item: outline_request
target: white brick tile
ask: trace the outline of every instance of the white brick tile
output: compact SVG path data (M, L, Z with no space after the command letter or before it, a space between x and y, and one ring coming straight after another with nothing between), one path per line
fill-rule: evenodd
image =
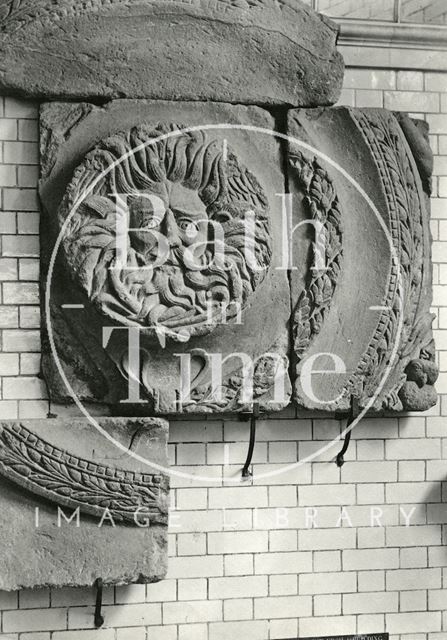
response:
M29 631L54 631L61 630L66 628L66 610L54 608L53 609L33 610L22 610L19 616L13 611L5 611L3 614L3 629L5 632L16 631L20 632Z
M440 111L440 103L439 94L435 93L424 93L420 91L384 91L384 107L390 110L401 111L419 111L429 113L433 112L435 113Z
M397 76L397 89L400 91L422 91L424 87L424 74L419 71L398 71Z
M178 580L177 590L178 588L178 600L206 600L208 593L208 584L206 578L197 578L195 579Z
M223 604L224 612L224 621L249 620L253 619L253 600L249 598L244 598L242 599L225 600Z
M163 603L163 624L181 624L199 622L212 622L222 620L223 614L223 607L220 601L184 601L180 602Z
M356 628L356 620L355 616L340 616L338 617L332 617L304 618L299 621L299 629L301 637L312 636L319 637L327 635L332 637L338 635L355 634Z
M389 70L352 69L348 68L345 73L344 82L344 86L348 88L361 89L394 89L396 86L396 75L395 71Z
M146 585L130 585L122 587L116 589L116 593L115 600L117 604L140 603L145 602L146 598Z
M383 92L378 90L371 90L355 89L355 101L356 107L369 107L382 108L384 105L384 99Z
M281 620L271 620L269 625L270 631L270 637L279 639L282 638L294 638L298 637L297 634L298 623L297 619L285 619Z
M436 501L440 499L440 483L430 483L426 482L422 483L402 483L394 483L386 485L386 501L389 503L398 503L402 504L409 503L424 503L430 495L430 501Z
M208 627L206 623L199 623L195 624L179 625L178 640L208 640ZM173 640L177 640L177 633L173 633ZM154 640L158 640L156 636L153 636Z
M358 575L358 588L359 592L381 591L385 591L385 571L381 570L377 570L373 571L367 570L369 571L359 571L357 575Z
M380 549L356 550L344 550L342 556L343 567L344 571L361 570L385 569L399 567L399 553L398 549L388 549L378 548Z
M51 635L54 640L115 640L114 629L102 629L98 630L93 630L60 631ZM28 638L32 640L31 636L21 636L25 640ZM131 640L138 640L137 636ZM34 640L38 640L37 635ZM121 636L121 638L125 638L125 636Z
M208 489L177 489L176 496L176 505L177 509L184 511L195 509L206 509L208 504Z
M197 444L178 444L177 449L177 464L182 465L194 465L205 464L206 458L206 454L205 445L196 443Z
M357 529L357 545L359 549L364 548L376 548L385 546L385 529L377 527L370 527L366 528L361 528Z
M320 551L318 552L314 552L314 572L336 572L341 570L341 551Z
M441 571L436 567L431 569L407 569L387 571L386 578L386 586L388 591L400 590L402 591L424 589L436 589L441 587Z
M321 485L317 486L300 486L298 489L298 498L299 504L303 506L336 505L349 505L355 503L355 488L351 485L341 485L337 486L329 485Z
M368 505L383 504L385 497L385 488L383 484L365 484L357 486L357 501L359 505L365 504Z
M407 568L426 568L428 565L428 556L427 551L431 552L431 548L427 550L425 547L416 547L414 548L405 548L401 549L400 554L400 566L402 569Z
M314 616L337 616L341 615L342 611L342 598L341 594L330 594L325 595L319 595L315 596L313 600L314 604Z
M3 399L45 399L47 396L47 390L43 380L32 377L10 377L6 378L3 378Z
M14 610L18 609L18 595L19 595L17 591L5 592L7 591L0 591L0 611L10 610Z
M357 589L357 577L355 572L346 571L338 573L331 573L305 574L299 575L299 594L309 594L313 595L317 594L354 593Z
M172 580L164 579L163 581L156 583L151 583L146 585L146 602L160 602L171 601L176 599L177 589L177 580Z
M342 482L349 483L371 483L377 480L384 482L393 482L397 480L397 464L394 462L363 461L361 462L351 462L342 466L341 475Z
M36 103L31 102L27 100L18 99L10 97L5 97L4 102L4 112L6 117L30 119L36 119L38 115L38 107Z
M398 634L415 633L419 632L424 633L441 630L441 614L437 612L430 613L424 612L415 612L413 613L405 613L387 614L386 617L387 631L391 634Z
M399 482L419 482L424 481L426 473L426 461L418 461L412 460L410 461L399 461L398 466L398 478ZM427 476L427 480L433 479Z
M259 576L234 577L214 578L210 578L209 583L209 599L221 599L238 598L267 596L268 592L268 580L267 576L257 575Z
M303 530L299 532L299 549L304 551L309 550L329 550L340 549L355 548L356 544L356 533L355 529L345 529L340 528L336 529L329 529L323 530L317 529Z
M309 616L312 612L312 601L311 597L303 596L278 596L276 597L259 598L254 600L254 613L255 619L267 619L288 618L295 616L299 618L303 616Z
M224 558L224 572L226 576L247 575L252 575L254 572L254 556L250 554L236 554L232 555L226 555Z
M433 525L429 526L389 527L386 533L386 540L388 546L412 547L428 545L429 546L435 546L441 544L441 527L437 525Z
M178 578L191 578L200 577L223 576L223 558L220 556L207 556L205 557L191 557L171 558L169 562L168 575L169 579Z
M357 632L362 635L363 634L375 634L377 631L377 629L385 629L385 616L382 614L365 614L357 616L357 626L358 624Z
M427 611L427 591L423 590L403 592L400 595L400 611L404 612L417 611Z
M269 595L272 596L293 595L297 595L298 591L298 575L270 575L269 578Z
M178 556L201 556L206 555L206 534L194 533L190 534L184 533L186 534L179 534L177 538Z
M387 592L388 593L372 592L357 594L343 594L343 614L357 614L378 613L397 612L399 605L399 593Z
M286 530L282 531L269 531L269 547L270 551L274 552L289 551L296 551L298 548L298 536L296 530Z
M363 441L357 441L357 460L362 461L383 460L385 456L384 457L385 440L367 440Z
M228 638L240 637L246 640L257 640L268 637L268 621L252 620L254 621L248 621L217 623L211 623L209 626L209 635L208 640L228 640Z
M124 627L136 627L146 625L156 625L161 623L161 604L134 604L107 606L103 606L103 613L109 626ZM68 620L69 629L88 628L92 628L94 619L94 607L75 607L69 609Z
M255 574L297 574L312 571L312 554L309 552L289 552L273 553L273 552L255 555Z
M242 532L234 532L208 533L208 553L212 555L214 554L239 553L261 553L268 550L268 532L264 531L246 531Z
M293 486L272 486L268 488L268 503L269 507L295 507L297 504L297 487Z
M229 487L209 489L209 507L212 509L220 508L249 507L253 508L258 507L268 507L268 495L266 487L250 487Z
M440 589L438 590L432 590L428 591L428 609L432 611L435 610L441 610L441 611L445 610L445 591Z
M148 628L147 636L147 640L177 640L178 636L177 631L177 626L173 625L165 625L161 626L152 626ZM134 640L133 636L129 636L129 640ZM117 640L120 640L119 636L117 634ZM179 635L180 633L180 629L183 627L179 627Z

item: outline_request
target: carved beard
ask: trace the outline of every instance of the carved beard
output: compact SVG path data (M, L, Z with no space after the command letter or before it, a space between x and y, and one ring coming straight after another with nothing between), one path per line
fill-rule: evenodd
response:
M168 259L160 266L151 267L148 259L132 248L129 252L129 267L123 271L115 268L115 259L109 264L107 281L103 289L96 297L96 302L107 315L112 315L122 322L153 328L163 326L171 330L174 339L177 331L181 330L184 338L189 329L201 325L214 324L222 312L222 306L231 303L239 303L242 307L251 290L244 254L244 237L241 236L235 246L225 246L225 267L213 263L213 251L208 247L201 259L206 266L200 270L188 268L184 259L185 245L171 249ZM236 315L237 307L233 304L228 309L228 319Z

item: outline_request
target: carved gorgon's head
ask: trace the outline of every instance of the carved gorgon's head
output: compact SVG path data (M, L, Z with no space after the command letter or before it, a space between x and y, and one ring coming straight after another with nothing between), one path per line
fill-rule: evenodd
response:
M72 276L99 310L108 317L128 326L136 325L149 329L164 327L170 336L184 341L192 335L209 333L220 319L223 305L229 305L227 317L231 319L243 307L265 276L271 260L268 201L258 182L229 149L224 153L222 143L208 139L204 131L183 132L180 125L160 124L154 128L142 125L107 139L90 152L76 171L59 212L61 224L75 207L62 239L65 258ZM246 221L248 211L254 220L253 254L246 250ZM124 227L127 244L123 263L122 244L116 238ZM151 141L170 132L175 134L156 142Z

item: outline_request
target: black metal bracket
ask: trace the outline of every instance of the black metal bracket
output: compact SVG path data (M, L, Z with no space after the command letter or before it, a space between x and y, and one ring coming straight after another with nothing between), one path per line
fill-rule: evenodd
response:
M242 478L249 478L252 474L250 467L253 455L256 438L256 422L260 415L259 403L253 403L253 410L250 416L250 435L249 446L246 461L243 468L242 473Z
M100 577L95 581L96 593L96 601L94 619L94 624L96 629L98 629L104 625L105 620L102 614L103 585L103 581Z
M343 444L342 448L338 454L336 458L336 462L337 466L341 468L345 464L344 456L348 450L351 438L352 431L350 428L345 435ZM347 428L351 425L360 413L359 408L359 403L357 398L351 397L351 409L350 413L346 427Z

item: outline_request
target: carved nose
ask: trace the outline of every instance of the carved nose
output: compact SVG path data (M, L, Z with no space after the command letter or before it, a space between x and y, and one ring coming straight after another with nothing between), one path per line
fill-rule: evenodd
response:
M167 209L165 217L165 231L166 237L171 247L176 247L180 246L181 242L180 238L179 231L175 218L171 210Z

